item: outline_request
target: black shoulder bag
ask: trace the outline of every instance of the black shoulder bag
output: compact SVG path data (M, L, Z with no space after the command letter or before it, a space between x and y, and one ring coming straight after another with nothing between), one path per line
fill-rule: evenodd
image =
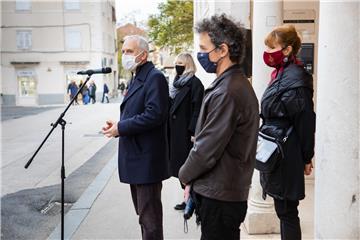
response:
M278 139L271 136L265 134L260 131L259 130L256 158L255 168L260 171L265 173L269 173L274 171L278 165L279 161L284 158L284 151L283 147L292 131L293 127L291 126L287 131L285 137L282 139Z

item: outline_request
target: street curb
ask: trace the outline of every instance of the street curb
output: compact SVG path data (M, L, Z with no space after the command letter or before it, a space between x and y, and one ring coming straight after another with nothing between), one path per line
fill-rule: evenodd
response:
M75 204L71 208L66 214L64 220L64 239L70 239L79 227L88 214L93 204L97 198L103 190L113 174L113 173L117 167L117 155L115 155L105 166L97 176L95 179L84 192ZM50 235L47 240L56 240L61 238L61 222Z

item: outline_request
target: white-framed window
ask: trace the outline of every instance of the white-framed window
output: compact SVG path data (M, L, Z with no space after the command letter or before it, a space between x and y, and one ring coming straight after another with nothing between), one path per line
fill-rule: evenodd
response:
M68 11L73 11L80 10L80 1L78 0L64 0L64 9Z
M82 41L81 37L81 33L79 30L73 29L66 29L65 34L66 49L69 50L79 50L81 49Z
M30 11L31 9L31 0L16 0L15 3L15 7L16 11Z
M31 49L32 45L32 31L30 30L20 30L16 31L16 37L17 49L22 50L27 50Z
M24 97L32 97L36 96L37 92L37 85L35 75L35 71L31 69L23 69L17 71L17 75L19 90L19 96Z

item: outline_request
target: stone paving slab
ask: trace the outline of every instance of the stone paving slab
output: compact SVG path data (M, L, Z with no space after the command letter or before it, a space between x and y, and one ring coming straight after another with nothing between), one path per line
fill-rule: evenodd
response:
M85 239L141 239L140 228L138 224L138 220L131 200L130 189L128 185L120 183L117 171L115 171L107 184L91 207L87 215L71 238L76 240ZM164 220L164 233L165 239L200 239L200 228L197 227L193 218L188 222L189 228L188 233L184 233L184 225L182 213L173 209L173 206L180 202L182 197L182 190L180 189L178 179L172 178L163 182L162 200L163 204ZM307 198L300 205L300 215L303 233L303 239L313 239L313 181L307 181ZM244 227L241 225L241 239L280 239L279 234L257 235L248 235Z

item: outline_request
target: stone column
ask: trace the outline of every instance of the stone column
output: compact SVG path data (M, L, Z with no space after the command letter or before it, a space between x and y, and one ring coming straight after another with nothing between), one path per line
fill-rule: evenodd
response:
M359 150L360 128L360 89L359 85L360 79L360 3L356 1L320 1L319 35L318 80L317 111L316 148L316 164L315 169L316 173L315 186L315 239L360 239L360 234L360 209L359 205L360 197L359 191L360 181Z
M273 69L270 68L263 63L263 52L265 48L264 43L264 39L269 32L276 26L281 25L283 20L283 1L275 1L253 0L253 27L252 31L253 35L253 72L252 83L257 96L260 102L263 93L270 79L270 74ZM273 200L269 196L265 202L262 198L262 189L260 185L259 172L255 170L252 182L252 187L250 193L248 204L248 212L245 221L245 227L249 234L279 233L279 221L274 210Z
M2 81L2 56L0 56L0 95L1 93L0 100L0 105L2 105L3 104L2 99L3 99L2 94L3 94ZM2 4L4 3L0 2L0 15L1 13L0 22L0 26L2 26ZM2 51L2 29L0 29L0 51ZM1 129L0 132L1 134Z

